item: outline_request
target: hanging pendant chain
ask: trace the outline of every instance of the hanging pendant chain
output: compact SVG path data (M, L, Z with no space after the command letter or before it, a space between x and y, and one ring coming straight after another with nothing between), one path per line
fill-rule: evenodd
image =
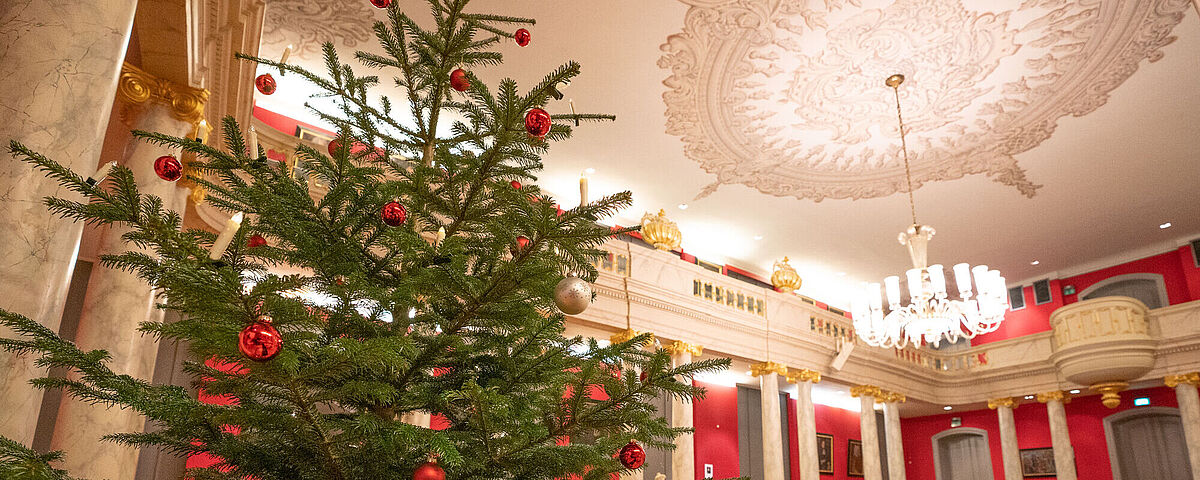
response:
M897 109L897 116L899 124L905 170L908 189L908 194L913 225L918 225L915 210L915 203L913 193L913 186L911 176L911 172L905 137L905 128L902 116L898 90L899 84L893 87L895 96Z

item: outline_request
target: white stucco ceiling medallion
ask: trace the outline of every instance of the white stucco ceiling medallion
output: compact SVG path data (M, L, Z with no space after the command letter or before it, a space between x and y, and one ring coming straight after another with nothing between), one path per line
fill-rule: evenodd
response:
M374 13L378 10L365 0L267 0L263 30L263 43L277 46L280 51L284 45L291 44L298 54L316 54L319 59L323 42L330 41L336 45L353 48L373 37L372 27L376 18Z
M1132 75L1143 61L1162 58L1161 48L1174 40L1170 33L1190 7L1191 0L717 0L679 0L689 6L682 32L669 36L658 66L670 70L665 97L668 133L682 137L685 154L718 179L698 194L705 197L724 184L743 184L770 195L812 200L881 197L906 189L893 91L882 83L889 74L902 73L909 79L901 89L915 186L981 173L1032 198L1039 187L1013 157L1049 139L1063 115L1084 116L1107 102L1109 93Z

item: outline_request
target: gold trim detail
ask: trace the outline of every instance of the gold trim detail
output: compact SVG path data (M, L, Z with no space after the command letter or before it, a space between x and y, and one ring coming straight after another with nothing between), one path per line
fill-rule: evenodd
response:
M889 391L881 391L880 394L876 398L876 403L906 403L906 396L901 393Z
M806 382L819 383L821 380L821 374L820 372L808 369L800 369L802 370L790 371L787 374L787 382L792 383Z
M661 209L656 216L646 212L642 218L641 222L642 224L641 233L644 240L660 250L668 251L679 248L681 244L682 235L676 223L672 221L665 216L665 210Z
M1014 397L1005 397L1001 398L988 400L988 408L994 410L995 410L1001 407L1006 407L1012 409L1019 407L1019 401Z
M775 373L782 376L787 376L787 367L783 364L771 361L752 364L750 367L752 377L759 377L771 373Z
M642 332L631 329L627 329L610 336L610 342L614 343L622 343L627 342L640 335L647 332ZM654 340L653 334L651 334L642 347L653 344Z
M209 94L207 90L177 84L154 76L128 63L124 62L118 83L118 99L126 103L137 105L156 100L170 107L174 118L196 125L204 118L204 110Z
M860 397L862 396L877 397L881 396L883 391L879 387L871 385L860 385L851 388L850 392L852 397Z
M1126 382L1116 381L1114 382L1105 382L1094 384L1088 389L1102 394L1102 404L1108 408L1113 409L1120 405L1120 392L1126 390L1130 385Z
M1058 400L1065 404L1070 402L1071 398L1069 394L1060 390L1058 391L1054 391L1039 393L1036 396L1037 401L1041 403L1046 403L1052 400Z
M773 286L783 293L791 293L801 287L802 283L802 279L796 270L790 265L788 257L785 256L782 260L774 262L774 270L770 279Z
M664 346L662 349L673 355L689 352L693 357L702 355L704 346L691 344L676 340Z
M1190 372L1192 373L1187 373L1175 375L1169 375L1164 377L1164 382L1166 386L1173 388L1181 384L1189 384L1193 386L1200 386L1200 372Z

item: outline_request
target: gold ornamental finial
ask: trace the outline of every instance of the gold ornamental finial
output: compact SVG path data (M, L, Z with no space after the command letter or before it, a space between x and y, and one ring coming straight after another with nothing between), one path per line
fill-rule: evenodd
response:
M644 240L660 250L668 251L679 248L681 244L682 235L676 223L672 221L665 216L665 210L661 209L656 216L646 212L642 218L642 228L641 230Z
M796 270L789 263L789 259L785 256L782 260L774 262L774 270L771 276L771 282L773 286L783 293L790 293L800 288L802 284L802 279Z

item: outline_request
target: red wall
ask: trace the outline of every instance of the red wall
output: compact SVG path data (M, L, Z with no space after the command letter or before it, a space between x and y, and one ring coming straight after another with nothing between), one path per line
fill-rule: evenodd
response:
M740 468L739 458L737 400L737 387L712 384L696 381L695 385L706 388L707 392L705 399L695 401L693 405L694 422L695 468L695 478L700 479L704 478L704 464L714 465L714 478L723 478L738 477Z
M1115 409L1109 409L1100 403L1100 396L1096 395L1075 398L1065 408L1071 441L1075 451L1078 478L1092 480L1112 480L1112 473L1103 426L1103 418L1134 407L1132 403L1134 397L1150 397L1151 406L1177 407L1174 390L1165 387L1122 392L1122 404ZM901 419L908 478L912 480L935 480L933 456L932 436L950 428L951 417L962 418L962 427L980 428L987 431L995 478L1003 478L1003 472L997 415L994 411L985 409L914 418ZM1022 449L1052 447L1046 408L1035 400L1023 400L1022 404L1013 412L1018 436L1018 447Z

